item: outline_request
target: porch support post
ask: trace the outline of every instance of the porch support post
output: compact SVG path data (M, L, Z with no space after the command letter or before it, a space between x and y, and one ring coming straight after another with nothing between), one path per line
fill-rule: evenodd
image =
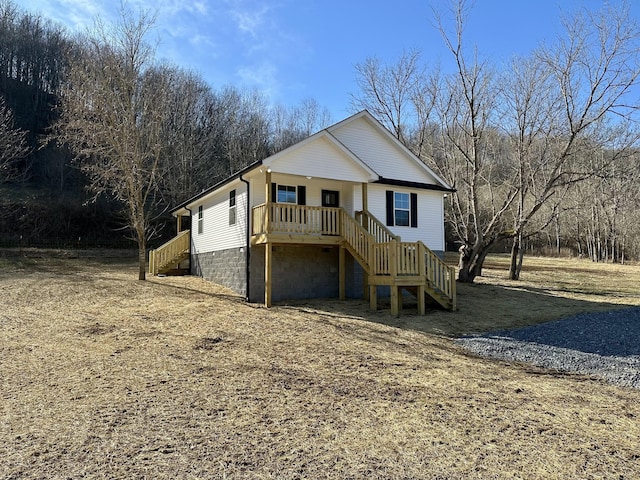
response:
M391 294L390 292L391 298L390 297L391 303L391 313L394 317L399 315L399 303L398 286L393 284L390 286Z
M421 315L425 315L426 311L425 304L425 285L419 285L417 288L418 314Z
M372 311L376 311L377 309L377 286L375 285L369 285L368 291L369 293L370 310Z
M182 215L178 214L176 218L177 224L177 234L179 234L182 230Z
M339 248L339 300L344 301L346 297L346 274L345 247L341 245Z
M265 246L265 306L268 308L272 306L272 259L273 255L272 248L272 243L267 242Z
M264 229L264 233L268 235L270 233L271 211L272 200L271 197L271 182L272 184L271 175L271 170L267 168L265 178L265 210Z
M362 184L362 209L364 212L368 211L368 184L364 182ZM366 225L365 228L366 230Z
M365 181L361 184L362 204L362 209L363 213L362 217L363 221L363 227L367 232L369 223L367 214L368 208L368 185ZM368 272L367 274L366 269L363 273L363 298L366 300L372 298L370 294L371 290L369 287ZM374 305L377 301L374 296L373 299ZM370 264L370 269L372 266Z
M368 278L369 277L366 271L363 271L363 298L366 300L370 298L370 291L369 287Z

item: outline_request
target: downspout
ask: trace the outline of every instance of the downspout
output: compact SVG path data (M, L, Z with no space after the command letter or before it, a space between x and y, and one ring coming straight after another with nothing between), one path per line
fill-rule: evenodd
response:
M248 302L250 298L250 223L251 219L250 216L251 212L250 191L250 186L249 182L242 177L242 174L240 174L239 178L242 182L246 184L247 188L246 217L246 248L245 252L246 286L245 293L246 291L246 301Z
M192 268L193 264L192 260L193 252L193 213L191 209L189 207L185 206L184 208L189 212L190 220L190 231L189 233L190 237L189 248L190 252L189 263L189 274L193 274Z

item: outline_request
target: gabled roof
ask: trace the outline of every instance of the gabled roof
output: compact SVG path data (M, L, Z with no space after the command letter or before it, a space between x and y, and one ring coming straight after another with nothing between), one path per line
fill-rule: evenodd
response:
M348 159L354 167L362 172L364 180L370 183L377 183L443 191L454 191L451 187L409 150L376 119L368 111L364 110L316 133L291 146L264 159L254 162L238 172L195 195L171 210L174 214L235 180L241 179L241 177L262 166L269 167L290 155L318 141L325 141ZM392 178L381 174L371 162L362 158L337 137L342 128L360 120L364 119L379 134L406 158L412 165L434 179L436 183L419 182L414 178Z

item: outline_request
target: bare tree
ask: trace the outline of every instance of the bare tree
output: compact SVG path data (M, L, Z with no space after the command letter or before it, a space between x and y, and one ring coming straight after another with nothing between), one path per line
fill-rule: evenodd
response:
M146 242L151 229L152 213L156 204L164 121L162 103L166 89L164 77L151 70L154 51L145 39L155 20L148 14L133 15L123 7L120 21L112 26L96 23L96 28L81 40L81 50L73 61L68 81L61 95L61 117L58 127L61 141L68 143L78 156L82 170L88 174L95 194L108 193L125 205L127 223L138 243L139 259L139 279L144 281L146 270Z
M461 244L459 281L472 282L480 274L486 254L499 242L512 239L511 278L517 279L522 265L522 240L555 223L558 228L562 201L572 187L597 173L594 165L584 161L592 151L607 152L608 162L615 162L627 158L637 140L637 105L628 98L640 75L639 33L626 8L607 7L596 13L583 12L564 18L565 34L556 44L538 50L528 57L515 59L507 70L501 72L482 59L476 49L465 48L464 29L470 5L465 0L451 0L451 30L440 13L434 10L437 26L455 65L454 73L446 75L435 72L428 76L417 63L417 56L403 56L396 66L386 68L373 58L356 68L362 93L354 98L360 106L366 106L402 141L456 189L445 211L448 228Z
M638 106L626 101L640 74L640 28L630 17L628 7L619 8L606 7L598 13L581 12L564 18L565 35L555 45L542 49L526 62L516 61L510 73L512 81L505 81L506 105L510 111L515 128L509 132L516 152L518 202L513 228L513 242L510 275L510 279L518 279L523 259L519 254L523 235L531 218L539 212L542 205L565 192L567 187L598 173L608 165L590 165L578 160L597 151L608 152L606 163L614 163L627 156L639 137L634 124Z
M505 170L498 168L497 141L497 95L499 91L495 73L488 63L480 60L477 50L469 56L463 47L463 34L468 8L465 0L459 0L453 4L454 35L448 35L440 14L435 12L438 26L447 49L452 54L456 67L456 73L443 78L439 96L438 114L441 132L440 154L434 159L436 168L456 190L452 197L448 220L461 243L459 270L459 281L473 282L476 276L481 274L484 261L493 245L511 235L505 228L505 215L516 197L517 190L505 180Z
M217 179L227 174L226 161L219 146L224 126L219 123L216 117L217 99L211 89L198 75L172 66L164 65L155 69L157 75L164 77L164 81L168 86L163 103L164 110L163 139L164 146L162 155L164 176L162 182L162 190L165 204L174 205L210 186Z
M271 154L282 150L298 142L324 128L328 126L332 123L331 115L327 108L321 107L315 99L308 98L302 101L300 105L291 108L287 108L281 105L277 105L271 109Z
M351 98L352 107L356 110L366 109L380 120L394 135L398 139L404 143L409 143L409 127L413 122L414 109L412 103L423 83L423 68L420 64L420 53L416 49L402 54L395 65L383 65L377 57L370 57L362 63L356 64L357 80L360 92Z
M30 149L25 141L26 132L14 127L13 115L10 109L6 105L3 97L0 96L0 184L15 178L20 174L16 166L16 162L23 158L29 153Z

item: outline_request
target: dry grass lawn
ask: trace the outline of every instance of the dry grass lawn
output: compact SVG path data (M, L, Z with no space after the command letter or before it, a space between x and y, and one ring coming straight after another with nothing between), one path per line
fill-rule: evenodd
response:
M195 478L258 479L331 478L341 479L640 478L640 391L612 386L593 379L470 357L452 343L450 336L540 322L580 312L640 305L638 266L595 265L571 260L526 259L522 283L504 281L506 259L493 256L477 285L459 287L459 313L431 312L425 317L416 316L412 304L395 320L386 310L370 313L363 302L310 302L267 309L246 303L228 290L194 277L166 277L137 282L135 263L123 258L94 258L83 252L55 257L33 253L28 256L0 256L0 479L84 478Z

